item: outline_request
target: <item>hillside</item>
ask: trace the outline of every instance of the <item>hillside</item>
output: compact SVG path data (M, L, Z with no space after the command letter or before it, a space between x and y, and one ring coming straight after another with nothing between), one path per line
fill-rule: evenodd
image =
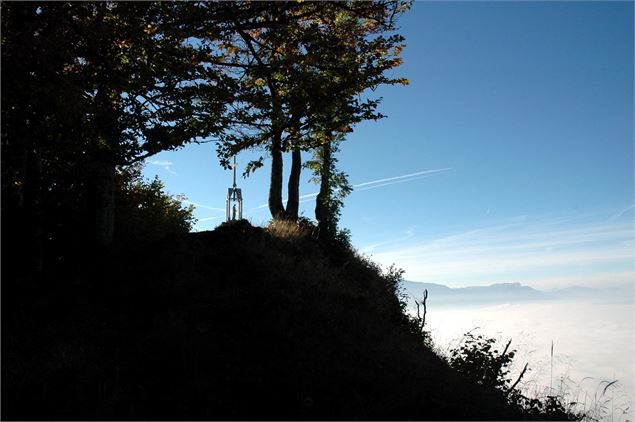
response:
M341 245L324 245L299 230L271 232L242 222L222 226L214 231L167 237L160 241L98 254L88 251L82 259L37 284L16 281L3 287L2 358L3 419L183 419L387 419L523 419L521 411L507 404L502 393L482 387L460 375L425 345L412 322L404 314L396 290L398 276L380 273L376 267Z

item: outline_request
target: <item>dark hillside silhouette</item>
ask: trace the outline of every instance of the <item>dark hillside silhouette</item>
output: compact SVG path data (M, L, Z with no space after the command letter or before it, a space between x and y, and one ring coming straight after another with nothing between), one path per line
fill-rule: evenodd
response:
M503 392L482 386L455 371L427 347L418 327L404 315L396 290L400 272L384 274L341 243L324 244L310 237L314 227L279 224L268 230L250 226L245 220L223 225L212 232L169 236L155 243L129 247L108 255L87 257L80 271L43 279L36 289L24 284L3 286L2 419L471 419L528 419L518 407L507 404Z

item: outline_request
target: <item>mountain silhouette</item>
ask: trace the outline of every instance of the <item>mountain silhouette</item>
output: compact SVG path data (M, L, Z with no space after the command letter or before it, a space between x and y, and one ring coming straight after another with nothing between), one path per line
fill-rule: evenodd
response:
M542 301L548 301L579 300L618 303L633 303L633 286L629 284L600 288L596 288L575 286L548 291L541 291L517 282L505 283L498 283L485 286L476 286L453 288L440 284L409 281L402 281L401 286L408 299L408 304L414 307L414 300L423 298L424 290L428 291L428 304L433 307L454 306L468 306L491 305L507 303L524 303Z

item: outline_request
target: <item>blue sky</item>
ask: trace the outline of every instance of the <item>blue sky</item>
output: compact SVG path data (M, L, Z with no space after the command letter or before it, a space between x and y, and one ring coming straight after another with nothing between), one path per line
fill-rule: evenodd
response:
M386 266L393 262L406 270L406 279L460 286L516 281L544 289L573 285L602 285L633 281L633 2L419 2L400 20L401 32L406 38L405 62L396 73L409 79L410 86L381 88L374 94L385 97L380 109L387 119L359 124L341 147L340 166L358 187L347 200L340 225L351 230L354 246ZM213 144L203 144L159 154L149 159L144 173L150 177L157 173L172 194L183 193L197 205L198 230L211 230L224 219L224 197L232 176L218 165ZM246 216L255 224L265 224L270 215L266 209L269 165L239 183L245 199ZM318 191L305 174L300 193L307 195ZM308 216L313 216L314 199L308 196L300 209ZM237 159L244 164L254 156L244 152Z

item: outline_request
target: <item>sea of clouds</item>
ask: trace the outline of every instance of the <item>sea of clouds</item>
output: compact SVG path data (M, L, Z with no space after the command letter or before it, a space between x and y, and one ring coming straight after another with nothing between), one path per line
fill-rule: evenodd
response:
M579 402L578 408L598 411L600 406L605 406L600 412L603 420L634 420L632 407L635 403L634 334L634 303L611 303L590 301L586 300L507 304L501 304L478 307L445 307L428 309L427 324L438 349L445 353L459 344L463 334L471 330L499 339L502 344L511 338L512 344L518 351L512 376L517 375L527 361L531 370L524 377L522 388L529 394L554 394L565 395L567 400ZM553 361L551 357L552 341L554 350ZM605 389L607 383L618 380Z

